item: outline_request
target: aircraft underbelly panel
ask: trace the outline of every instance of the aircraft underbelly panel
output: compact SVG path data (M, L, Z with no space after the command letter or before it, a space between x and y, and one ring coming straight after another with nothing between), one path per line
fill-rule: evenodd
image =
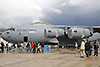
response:
M71 44L71 46L73 46L76 40L74 39L69 39L67 35L66 35L62 37L59 37L57 38L60 44L67 44ZM70 45L69 45L69 46L70 46Z

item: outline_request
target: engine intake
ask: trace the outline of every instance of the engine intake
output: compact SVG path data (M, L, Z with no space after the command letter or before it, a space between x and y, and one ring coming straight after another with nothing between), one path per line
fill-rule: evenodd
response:
M44 36L47 38L56 38L60 36L63 36L64 34L64 30L62 29L45 29L44 32Z
M78 39L87 38L91 36L91 33L89 29L79 28L71 28L67 31L68 33L68 37L72 39Z

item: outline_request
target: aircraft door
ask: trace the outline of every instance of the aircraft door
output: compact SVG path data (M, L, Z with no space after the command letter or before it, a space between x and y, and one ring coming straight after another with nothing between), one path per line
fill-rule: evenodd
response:
M28 36L24 36L24 42L28 42Z

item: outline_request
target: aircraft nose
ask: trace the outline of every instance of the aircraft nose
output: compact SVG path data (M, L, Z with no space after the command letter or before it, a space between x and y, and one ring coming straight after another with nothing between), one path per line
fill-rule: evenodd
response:
M5 40L6 39L6 35L4 31L1 35L1 37Z

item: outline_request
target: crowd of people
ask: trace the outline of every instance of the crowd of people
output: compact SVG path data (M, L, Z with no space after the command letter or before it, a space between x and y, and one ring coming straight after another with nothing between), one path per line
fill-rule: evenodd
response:
M85 56L88 57L93 56L91 55L95 56L98 56L98 52L99 44L97 39L93 44L92 41L88 41L88 38L85 43L84 39L83 41L82 39L80 46L79 44L80 50L80 58L84 58ZM94 49L94 54L93 52Z
M10 43L6 43L6 44L5 46L3 42L1 42L0 45L0 50L3 54L4 50L5 49L7 53L11 50L13 50L13 52L15 52L15 48L19 48L20 51L26 50L26 51L34 53L39 53L37 52L42 53L43 53L44 43L45 42L40 43L36 42L37 43L33 42L32 43L28 42L23 42L21 43L19 42L16 47L15 44L10 45L12 44ZM75 44L75 47L79 47L80 49L80 58L82 58L89 57L93 55L94 56L98 56L98 52L99 44L97 39L94 43L92 41L88 41L88 38L85 43L84 39L83 41L82 39L79 46L75 41L76 46ZM77 51L77 48L76 49ZM94 52L93 53L93 51L94 51Z
M5 46L3 42L1 42L0 45L0 51L3 53L5 49L7 52L7 54L10 50L14 50L12 51L15 52L15 48L19 48L19 50L23 51L24 50L29 51L35 53L37 52L38 54L38 52L43 53L44 43L45 42L40 43L36 42L36 43L31 42L33 43L27 42L22 42L21 44L19 41L16 47L15 44L8 43L7 42Z

